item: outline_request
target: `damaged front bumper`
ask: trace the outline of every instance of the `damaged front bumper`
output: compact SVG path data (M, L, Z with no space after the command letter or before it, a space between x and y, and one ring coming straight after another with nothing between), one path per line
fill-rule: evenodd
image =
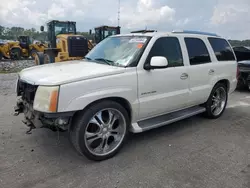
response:
M16 116L22 113L24 114L24 118L22 122L27 125L30 128L29 132L30 131L35 128L48 128L54 131L64 131L68 129L71 122L74 112L53 113L49 113L39 112L33 109L33 105L19 98L17 101L16 105L14 108L15 113L13 114Z

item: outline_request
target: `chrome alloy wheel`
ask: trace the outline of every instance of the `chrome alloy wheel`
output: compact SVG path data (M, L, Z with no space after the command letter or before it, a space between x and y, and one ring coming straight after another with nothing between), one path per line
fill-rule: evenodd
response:
M84 136L86 148L94 155L100 156L104 156L109 154L116 150L119 147L123 140L125 136L127 127L125 118L121 112L115 109L111 108L107 109L104 109L98 112L91 118L86 127Z
M217 88L213 95L212 100L211 111L214 116L216 116L220 114L223 110L225 107L227 98L227 94L226 90L222 87L218 87L220 88Z

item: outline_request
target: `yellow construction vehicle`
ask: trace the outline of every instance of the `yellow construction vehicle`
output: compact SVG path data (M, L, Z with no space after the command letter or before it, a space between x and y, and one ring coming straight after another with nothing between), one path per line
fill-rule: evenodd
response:
M38 52L36 54L35 58L35 62L37 65L63 61L72 60L76 60L81 59L87 54L89 50L90 49L87 49L92 47L88 45L92 45L85 37L76 34L76 22L70 21L64 21L52 20L47 23L47 29L49 45L48 48L45 48L44 53ZM41 26L40 30L44 32L44 26Z
M32 44L30 39L29 36L19 36L17 41L9 42L2 44L0 44L0 58L1 56L4 57L6 59L11 59L18 60L22 58L28 58L31 56L33 59L35 56L36 52L43 52L47 44L39 43Z
M9 43L5 42L7 43L1 43L0 46L0 61L2 58L6 59L10 59L10 46L14 45L17 43L15 42L7 42Z

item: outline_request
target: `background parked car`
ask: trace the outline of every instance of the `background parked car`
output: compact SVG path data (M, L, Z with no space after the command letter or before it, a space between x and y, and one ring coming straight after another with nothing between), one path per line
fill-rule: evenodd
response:
M237 58L240 74L239 76L237 88L241 90L249 89L250 87L250 49L248 47L240 46L238 47L233 47L235 54Z

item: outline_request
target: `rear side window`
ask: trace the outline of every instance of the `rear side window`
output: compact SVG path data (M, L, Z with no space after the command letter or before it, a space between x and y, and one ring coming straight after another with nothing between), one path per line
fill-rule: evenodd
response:
M168 67L174 67L183 66L183 60L182 53L180 45L178 38L174 37L164 37L157 39L152 48L149 54L148 59L150 61L153 56L163 56L167 58L169 63Z
M185 38L185 42L187 47L190 63L190 65L195 65L207 63L211 62L211 59L209 53L205 44L201 39L195 38Z
M208 39L213 49L218 61L232 61L232 60L234 61L235 59L232 49L228 43L225 39L215 38L209 37Z

